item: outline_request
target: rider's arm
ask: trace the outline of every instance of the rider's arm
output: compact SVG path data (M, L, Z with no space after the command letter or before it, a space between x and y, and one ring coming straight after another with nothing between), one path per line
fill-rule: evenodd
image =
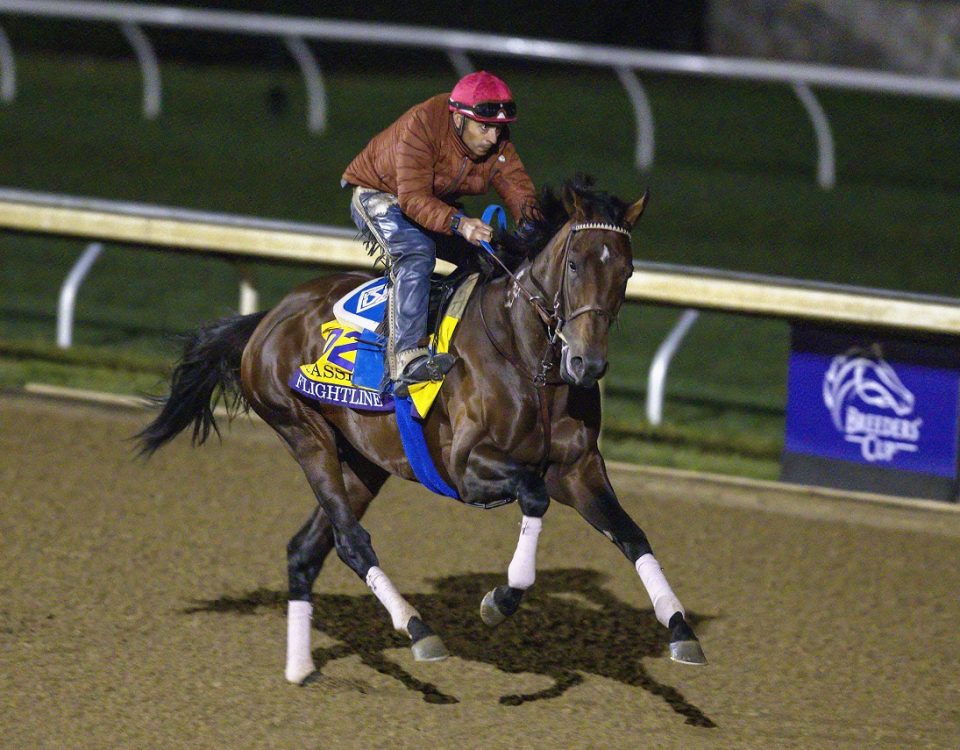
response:
M515 223L520 226L524 217L536 210L537 202L534 184L526 171L512 142L508 141L504 144L491 178L491 183L506 205Z
M434 164L438 161L440 136L432 133L427 122L425 113L421 111L414 116L400 135L396 154L397 174L397 195L400 207L404 214L426 228L440 233L451 234L450 222L458 210L438 199L433 193L434 181Z

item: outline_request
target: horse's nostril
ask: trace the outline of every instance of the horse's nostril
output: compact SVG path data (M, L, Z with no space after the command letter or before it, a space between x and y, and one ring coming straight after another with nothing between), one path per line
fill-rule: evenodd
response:
M570 366L571 370L578 374L582 372L584 363L582 357L577 356L570 359Z

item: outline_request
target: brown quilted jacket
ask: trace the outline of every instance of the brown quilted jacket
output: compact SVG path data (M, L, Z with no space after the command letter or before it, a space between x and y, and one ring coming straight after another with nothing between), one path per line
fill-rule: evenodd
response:
M343 175L345 182L397 195L402 212L425 228L450 235L450 221L459 210L450 204L463 195L483 195L493 188L502 198L515 222L519 222L525 208L535 204L535 188L511 142L502 136L496 148L482 158L472 156L455 131L447 103L449 94L439 94L410 109L390 126L373 138L347 168Z

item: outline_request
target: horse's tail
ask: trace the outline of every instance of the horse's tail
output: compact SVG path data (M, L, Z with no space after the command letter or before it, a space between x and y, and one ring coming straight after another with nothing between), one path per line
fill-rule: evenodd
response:
M203 326L188 338L182 357L172 374L169 396L153 398L154 403L161 408L160 414L143 430L134 437L138 441L140 455L149 456L193 423L192 442L194 446L204 443L212 430L220 435L214 416L214 408L223 396L231 413L244 403L240 388L240 364L243 351L255 329L267 312L234 316Z

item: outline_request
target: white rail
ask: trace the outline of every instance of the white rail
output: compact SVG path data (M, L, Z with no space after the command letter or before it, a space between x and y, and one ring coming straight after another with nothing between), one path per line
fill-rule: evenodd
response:
M335 267L372 268L372 261L352 229L245 217L150 205L52 195L0 188L0 229L98 240L81 255L62 286L58 308L57 341L62 348L71 346L75 303L80 287L101 251L103 241L214 254L232 259L239 275L239 311L246 314L257 310L258 298L251 261L257 258ZM926 296L671 265L635 262L635 272L627 287L628 302L649 303L793 319L803 319L960 336L960 299ZM688 308L653 360L648 381L647 415L653 425L661 422L667 370L672 357L697 317L697 311ZM453 267L439 260L436 270L446 273Z
M658 348L651 363L648 375L646 410L648 420L653 426L661 425L667 373L670 364L683 339L699 317L699 311L691 309L685 309L671 331Z
M2 28L0 28L0 100L4 103L8 103L14 100L16 92L16 65L13 51L6 34Z
M814 127L818 149L818 184L825 189L832 189L835 184L835 151L832 133L827 116L822 106L806 83L797 81L793 86L794 91L806 110Z
M799 79L809 84L878 92L960 99L960 82L955 81L809 64L679 54L422 27L366 22L304 18L170 6L154 6L126 3L65 0L0 0L0 11L9 11L27 15L120 23L124 22L190 29L285 37L291 35L320 40L465 51L604 67L626 67L658 72L689 74L788 83Z
M155 6L113 2L79 2L72 0L0 0L0 12L41 17L198 30L284 38L296 57L310 89L309 127L316 131L323 118L316 103L319 69L314 70L299 43L290 44L292 39L343 42L443 50L459 73L470 68L468 53L474 53L609 68L616 72L633 104L637 125L637 166L643 170L654 163L653 116L647 98L632 71L640 71L789 84L799 98L812 123L818 147L818 183L827 189L833 185L833 142L826 115L810 87L815 86L960 101L960 81L811 64L670 53L424 27L283 16L169 6ZM4 85L11 87L12 74Z
M90 270L102 252L104 246L100 241L89 244L73 267L61 286L58 302L57 327L57 345L61 348L68 348L72 347L74 313L78 291Z
M143 112L146 119L153 120L160 114L162 93L159 63L152 45L144 32L135 24L126 22L121 25L122 32L134 50L141 68L144 81Z
M284 221L274 221L159 206L63 196L0 188L0 229L215 254L241 262L259 259L337 267L371 268L371 260L353 229ZM627 301L784 318L814 320L960 336L960 299L911 294L840 285L798 281L785 278L652 263L635 262L636 270L627 287ZM444 273L452 267L440 261L437 269Z
M322 133L326 127L326 94L321 71L319 65L309 47L301 37L295 36L286 36L284 42L300 68L306 84L308 100L308 126L311 132Z

